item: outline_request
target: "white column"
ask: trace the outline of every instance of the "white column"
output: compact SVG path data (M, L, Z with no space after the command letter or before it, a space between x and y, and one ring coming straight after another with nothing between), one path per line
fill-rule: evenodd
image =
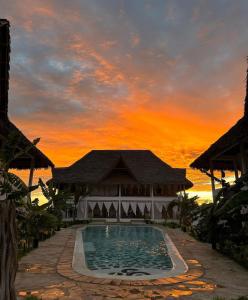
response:
M89 218L88 217L88 204L86 199L84 200L85 202L85 219Z
M118 189L118 196L121 197L121 184L119 184Z
M118 203L118 220L122 219L121 218L121 201L119 198Z
M89 218L88 217L88 203L86 198L89 193L89 185L86 185L86 189L85 194L86 195L84 199L82 200L85 201L85 208L84 206L85 212L84 210L85 219Z
M152 219L153 221L155 216L154 209L155 209L154 206L154 195L153 190L153 186L151 183L150 187L150 191L151 203L152 217L151 215Z
M118 207L118 212L119 216L118 217L120 221L121 217L121 184L119 184L119 192Z

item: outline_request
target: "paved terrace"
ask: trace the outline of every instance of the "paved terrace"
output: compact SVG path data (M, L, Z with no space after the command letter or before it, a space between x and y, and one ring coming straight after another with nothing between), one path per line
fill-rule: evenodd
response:
M215 296L224 296L228 299L248 294L248 271L243 268L231 260L212 250L210 245L199 242L195 240L187 234L178 229L165 228L167 232L175 244L181 254L189 266L188 272L181 276L151 280L140 280L132 281L112 279L98 279L78 274L71 267L72 256L74 245L76 227L72 228L63 229L50 239L40 243L40 247L21 259L16 280L16 288L20 299L22 299L28 294L36 295L44 300L54 299L69 300L78 300L137 299L207 299L211 299Z

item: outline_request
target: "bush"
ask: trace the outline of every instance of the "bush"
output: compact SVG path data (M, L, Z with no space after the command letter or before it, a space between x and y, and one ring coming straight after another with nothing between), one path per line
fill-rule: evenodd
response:
M218 250L222 253L229 256L239 263L243 266L247 268L248 268L248 245L238 245L233 242L229 240L224 240L223 242L218 244Z
M30 296L27 296L23 299L26 300L42 300L42 299L37 297L33 295L28 295Z
M166 221L165 219L164 226L171 228L180 228L180 225L178 223L171 221Z
M209 242L212 244L212 248L217 250L233 259L248 269L248 193L247 186L248 174L238 180L235 185L231 186L225 185L220 191L216 197L214 203L200 206L195 212L191 226L191 231L192 235L201 241L205 242Z
M70 227L68 226L78 225L83 224L81 225L88 224L92 221L88 220L77 220L73 221L73 220L71 221L63 221L62 223L62 227L65 228Z

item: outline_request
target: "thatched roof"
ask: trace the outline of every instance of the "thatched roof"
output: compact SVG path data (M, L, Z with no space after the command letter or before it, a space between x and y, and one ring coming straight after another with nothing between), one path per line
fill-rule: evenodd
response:
M190 181L186 179L186 170L173 168L171 167L160 159L149 150L93 150L69 167L61 168L55 168L53 171L53 182L56 184L94 184L103 182L113 169L115 169L121 161L125 167L137 183L144 184L170 184L181 185L188 189L194 185Z
M244 108L244 116L227 132L222 136L214 143L203 153L190 165L192 168L208 170L210 169L210 160L212 160L212 165L214 169L219 170L234 170L234 164L232 160L228 160L227 157L231 157L239 153L240 149L239 148L241 142L245 144L245 149L248 149L248 71L247 69L246 88L246 94ZM236 162L238 169L241 169L240 163Z
M241 142L246 141L247 145L246 148L248 148L248 117L243 117L227 132L222 136L214 143L202 154L190 165L192 168L210 170L210 160L219 154L224 153L227 155L232 155L239 152L238 148ZM213 165L214 169L219 170L233 170L234 168L233 161L229 160L225 160L223 155L223 160L221 160L221 156L218 160L213 160ZM238 168L240 169L239 163Z
M53 167L53 163L36 147L32 145L32 144L24 135L8 118L8 100L9 78L9 72L10 50L10 43L9 24L8 20L0 19L0 147L4 138L8 138L9 134L15 135L18 140L18 147L22 149L30 148L27 154L26 154L12 162L10 166L11 168L22 169L30 169L32 158L34 161L34 168L48 168L49 166Z
M10 165L10 168L15 169L30 169L33 159L33 166L35 169L39 169L44 168L53 167L54 165L50 159L44 154L26 138L24 134L11 122L8 120L0 120L0 146L1 144L1 140L3 140L3 136L5 138L9 136L10 134L15 136L18 140L18 144L16 146L20 149L24 149L29 148L28 152L22 156L13 161Z

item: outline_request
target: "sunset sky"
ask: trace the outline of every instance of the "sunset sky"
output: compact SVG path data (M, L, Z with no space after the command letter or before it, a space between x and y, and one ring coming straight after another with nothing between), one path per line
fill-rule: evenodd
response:
M248 53L248 0L242 0L96 0L39 0L0 0L0 17L9 19L11 23L11 60L9 106L10 119L31 139L41 137L39 148L58 166L68 166L92 149L149 149L174 167L188 167L193 160L237 121L243 115L243 103L245 88L246 57ZM187 170L188 178L194 182L193 193L203 198L209 197L209 179L198 171ZM36 178L43 175L46 180L50 175L46 172L36 172Z

